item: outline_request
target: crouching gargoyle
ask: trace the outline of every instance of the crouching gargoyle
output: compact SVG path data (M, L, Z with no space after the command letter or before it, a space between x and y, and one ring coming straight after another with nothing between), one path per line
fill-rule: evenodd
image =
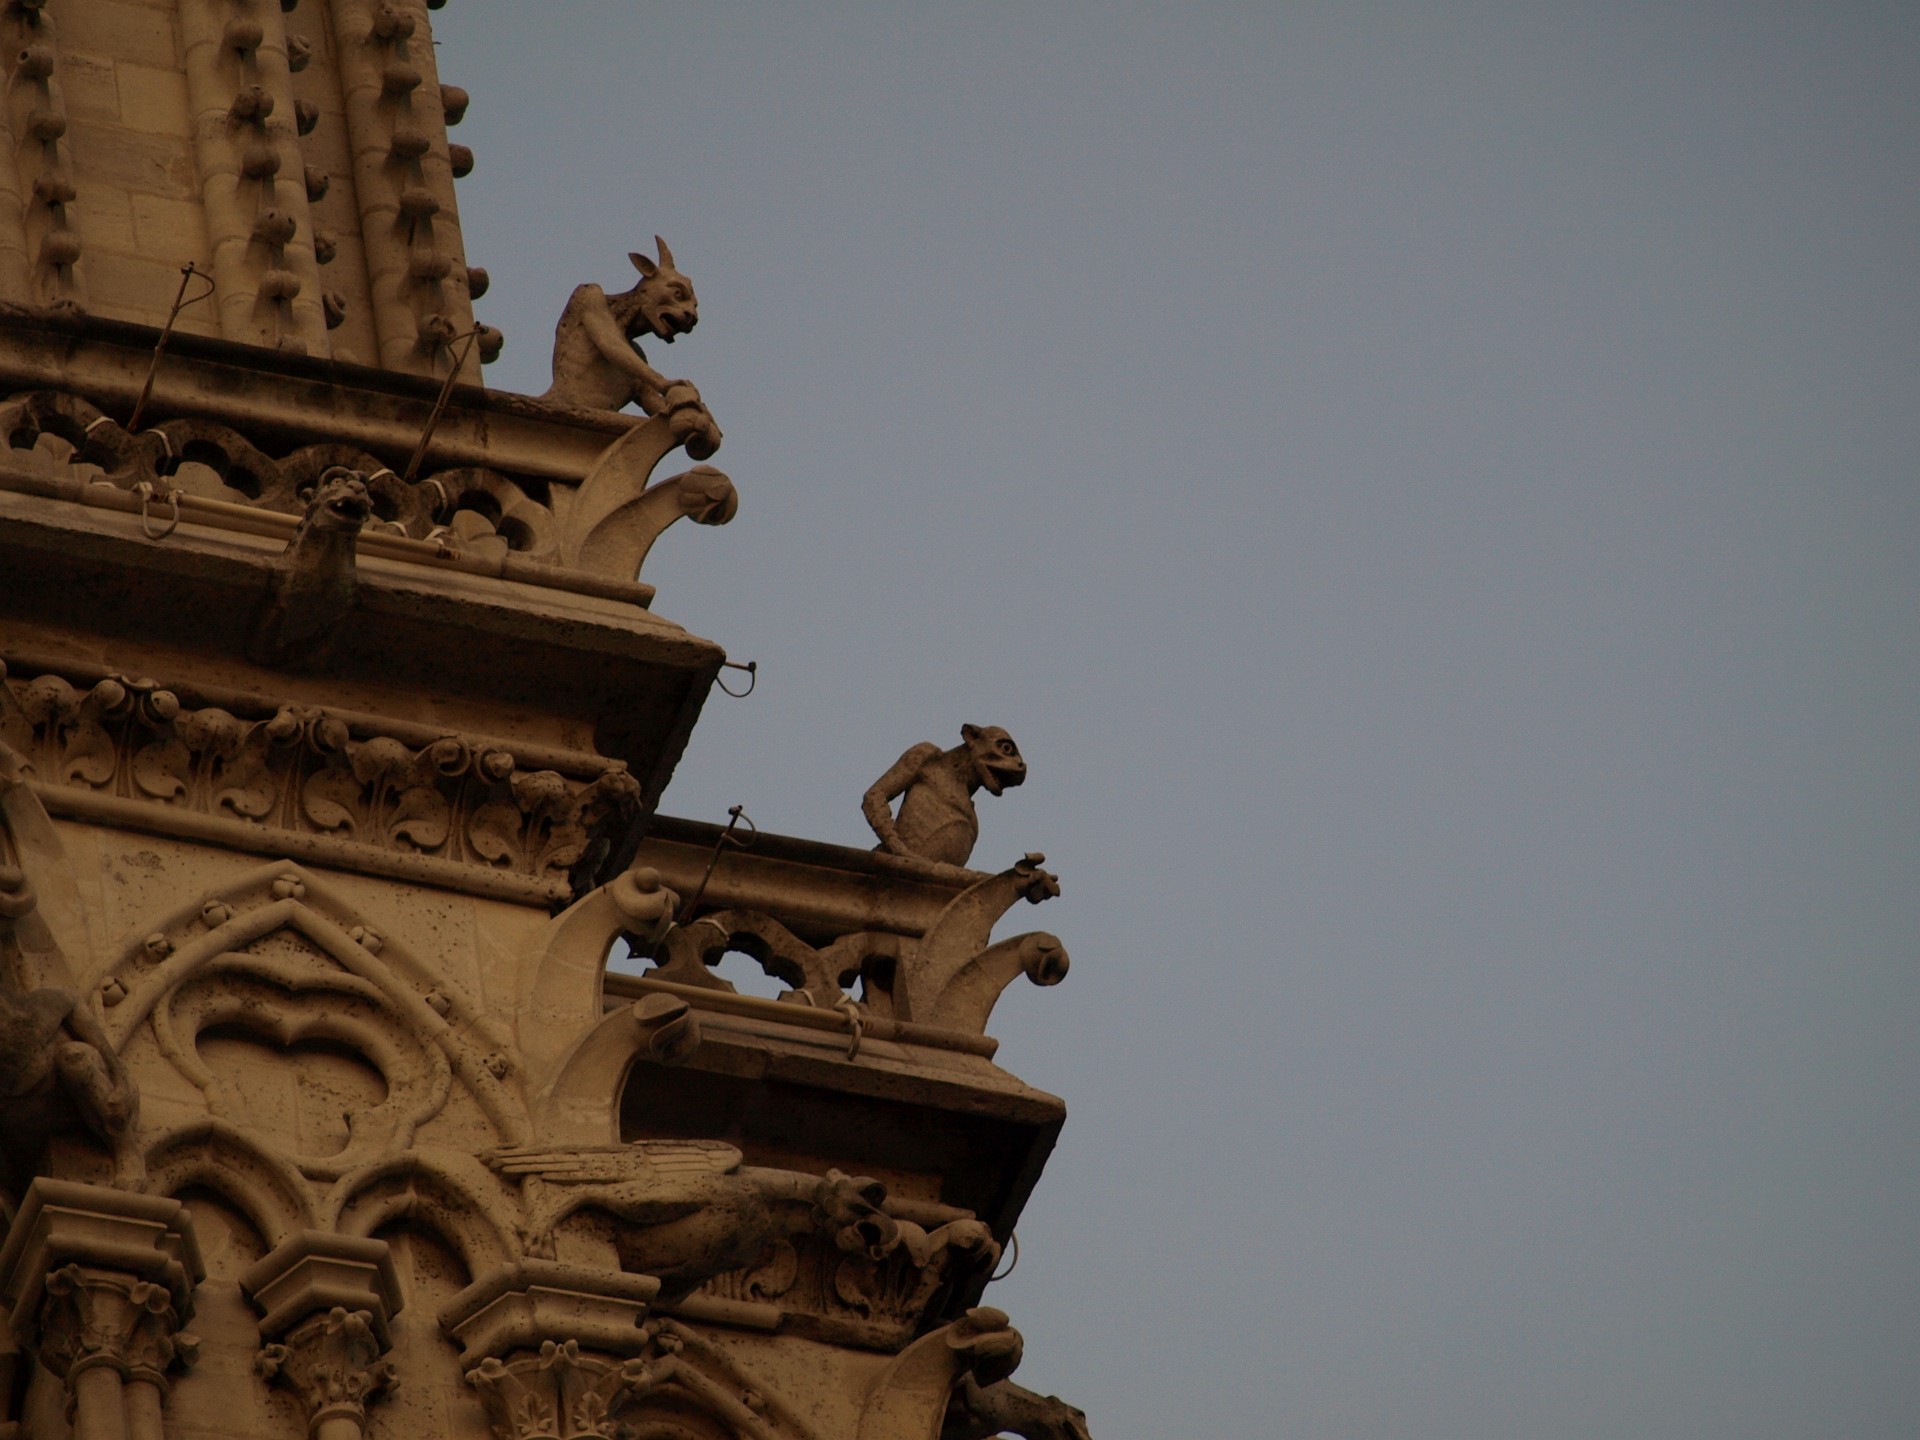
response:
M962 745L943 751L931 741L915 745L869 788L863 799L863 814L887 852L948 865L965 866L978 839L979 825L973 795L982 787L995 796L1024 782L1026 765L1009 733L998 726L962 725ZM896 818L889 807L895 796L903 796Z
M820 1229L831 1235L839 1249L882 1260L900 1244L900 1225L881 1209L886 1191L878 1182L830 1171L824 1178L795 1172L743 1166L741 1151L721 1141L653 1140L615 1146L549 1150L526 1146L495 1151L483 1158L499 1175L523 1180L529 1247L537 1254L552 1256L556 1227L578 1209L597 1209L620 1221L619 1245L624 1269L660 1278L663 1299L683 1296L711 1277L753 1264L772 1242Z
M127 1134L136 1113L137 1094L106 1032L85 1004L66 988L34 985L39 959L57 953L46 924L36 912L36 893L26 874L16 866L0 865L0 1154L7 1169L33 1164L48 1138L61 1133L85 1132L112 1149ZM25 1177L8 1174L9 1184Z
M327 661L340 628L352 610L357 592L356 547L358 535L372 514L372 502L365 479L359 473L335 465L322 472L287 549L273 561L266 597L255 615L248 642L249 659L278 668L317 668Z
M683 423L691 432L684 441L687 452L696 460L707 459L718 447L721 435L691 382L669 379L651 366L634 340L645 333L669 344L698 324L698 304L690 279L677 270L670 248L657 235L658 262L637 251L628 256L642 278L631 290L611 295L592 282L575 288L556 327L550 389L540 398L550 403L616 411L633 402L648 416L694 408L700 424Z

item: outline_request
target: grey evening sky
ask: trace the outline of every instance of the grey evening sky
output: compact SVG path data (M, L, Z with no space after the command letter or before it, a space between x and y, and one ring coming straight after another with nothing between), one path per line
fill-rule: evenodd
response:
M1075 958L1063 988L1011 990L995 1020L1008 1067L1069 1100L1069 1126L1023 1222L1019 1271L988 1291L1029 1338L1022 1381L1082 1403L1099 1440L1208 1435L1440 1440L1909 1438L1920 1432L1920 460L1920 10L1912 5L687 6L458 0L436 16L443 76L473 90L463 226L508 345L492 384L543 390L552 322L576 282L628 283L627 251L665 233L703 299L701 328L652 358L699 383L728 435L718 457L744 496L731 528L675 530L655 557L659 611L762 665L756 696L712 699L665 808L713 820L738 800L765 829L865 845L859 794L909 743L1005 724L1031 761L1028 786L984 805L980 863L1046 850L1065 897L1008 919L1058 931Z

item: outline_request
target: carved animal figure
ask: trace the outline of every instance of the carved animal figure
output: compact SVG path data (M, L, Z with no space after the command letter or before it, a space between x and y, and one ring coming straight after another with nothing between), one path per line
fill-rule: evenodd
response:
M1029 1440L1091 1440L1084 1412L1054 1397L1040 1395L1005 1379L983 1386L970 1374L956 1387L941 1433L941 1440L982 1440L1008 1432Z
M661 1279L663 1298L678 1298L713 1276L754 1264L772 1242L823 1229L841 1249L882 1259L900 1244L900 1226L880 1208L886 1198L883 1185L830 1170L825 1178L794 1172L741 1166L741 1151L723 1142L652 1140L617 1146L544 1151L528 1146L500 1150L483 1157L498 1174L523 1178L529 1247L535 1254L552 1255L555 1228L578 1209L601 1209L624 1223L618 1242L624 1268Z
M352 609L357 591L356 538L373 511L365 477L338 465L322 472L289 546L273 563L267 597L255 616L248 644L248 656L259 663L280 668L317 668L327 661L340 627Z
M678 271L666 242L656 235L659 262L635 251L628 256L642 278L631 290L611 295L591 282L575 288L556 327L553 357L553 383L541 398L549 402L617 411L631 401L650 416L666 408L668 386L687 383L670 381L650 366L634 340L645 332L668 344L697 325L698 305L690 279Z
M972 796L983 787L994 796L1025 781L1026 765L1008 732L997 726L981 727L962 725L962 744L944 751L930 741L913 746L869 788L863 799L863 813L886 851L955 866L965 866L978 837L978 816ZM895 796L903 796L896 818L889 809Z
M137 1109L137 1093L109 1038L91 1012L68 989L32 986L33 968L28 951L45 951L52 942L35 912L36 895L27 875L15 866L0 865L0 1152L9 1170L33 1164L46 1140L54 1134L85 1131L110 1147L129 1131ZM25 1174L8 1174L9 1183L25 1180Z

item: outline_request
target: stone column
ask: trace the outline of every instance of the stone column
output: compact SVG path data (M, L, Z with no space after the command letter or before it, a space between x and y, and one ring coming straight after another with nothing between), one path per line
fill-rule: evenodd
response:
M262 1315L259 1329L264 1343L255 1366L269 1382L292 1390L306 1411L310 1440L363 1440L367 1405L393 1389L398 1379L392 1362L384 1357L391 1344L390 1321L402 1306L397 1275L385 1242L309 1230L293 1237L248 1269L239 1282L244 1296Z
M196 1342L179 1328L191 1312L192 1289L205 1274L186 1208L178 1202L42 1177L31 1184L0 1254L0 1294L15 1332L49 1370L65 1381L75 1440L163 1440L162 1417L170 1370L192 1360Z
M461 1345L467 1380L479 1394L497 1440L613 1440L613 1418L624 1400L653 1386L655 1377L641 1356L654 1338L641 1324L660 1284L653 1278L529 1259L495 1272L458 1293L439 1315L442 1331Z

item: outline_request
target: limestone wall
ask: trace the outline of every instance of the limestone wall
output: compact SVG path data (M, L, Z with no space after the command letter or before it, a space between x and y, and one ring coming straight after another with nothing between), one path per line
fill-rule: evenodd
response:
M194 265L179 330L420 374L445 373L449 355L464 357L464 377L477 384L481 349L464 339L476 330L452 181L472 158L447 140L447 120L464 112L465 95L441 89L423 5L405 0L304 0L289 11L265 0L51 0L9 7L0 25L12 165L0 169L0 301L78 305L91 314L161 326L182 293L182 266Z

